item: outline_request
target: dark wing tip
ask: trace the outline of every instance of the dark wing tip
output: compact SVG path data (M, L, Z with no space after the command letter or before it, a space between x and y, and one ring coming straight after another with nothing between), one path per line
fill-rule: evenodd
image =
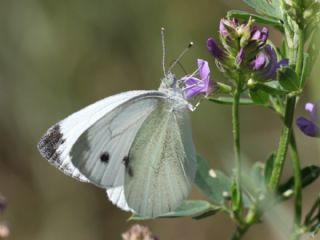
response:
M40 140L37 146L38 149L41 155L48 160L58 161L59 157L59 153L57 151L58 147L64 142L63 135L61 132L60 126L59 124L55 124L55 125L48 129L47 131Z

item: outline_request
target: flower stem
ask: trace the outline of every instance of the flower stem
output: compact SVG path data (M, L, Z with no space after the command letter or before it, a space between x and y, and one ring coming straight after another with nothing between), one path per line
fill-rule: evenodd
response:
M302 186L301 171L300 160L296 143L295 136L292 129L290 140L290 146L293 166L294 176L294 186L295 214L294 216L295 228L292 239L296 240L300 239L299 229L300 229L302 213ZM301 77L303 67L304 44L305 40L304 31L300 29L299 34L299 43L298 47L297 56L296 69L295 69L297 76ZM301 0L299 5L302 5Z
M294 188L295 208L295 230L293 234L293 239L299 239L299 231L301 223L302 211L302 187L301 172L300 161L297 147L295 137L293 132L292 132L290 140L290 147L293 166L294 176Z
M242 227L244 228L240 227L237 227L237 228L232 237L231 240L240 240L245 233L247 232L248 228L249 227Z
M279 146L277 152L273 170L272 173L269 184L269 188L272 193L276 193L276 192L280 179L282 173L285 160L287 152L291 131L294 114L295 105L296 99L296 97L287 97L286 104L285 114L284 125L280 139Z
M296 101L296 96L287 96L284 117L284 125L281 136L276 157L274 166L269 184L269 188L272 193L276 193L277 189L283 169L284 164L286 157L287 152L289 143L291 137L292 125L293 120ZM295 72L300 77L303 65L304 41L304 34L302 29L295 34L298 34L298 39L296 51L296 57L295 61L291 61L296 63Z
M235 164L236 186L237 194L236 205L235 203L234 209L237 213L241 208L242 201L241 192L241 162L240 153L241 155L240 148L240 132L239 111L239 106L241 91L242 87L240 79L239 80L237 84L237 87L234 92L234 99L232 109L232 118L233 134L234 144Z

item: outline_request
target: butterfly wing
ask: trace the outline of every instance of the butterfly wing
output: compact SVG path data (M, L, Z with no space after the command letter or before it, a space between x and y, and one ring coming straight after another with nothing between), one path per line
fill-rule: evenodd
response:
M94 181L95 179L90 180L90 173L88 177L85 170L83 175L72 161L72 155L81 155L81 147L85 146L85 137L90 136L96 144L92 150L102 151L103 145L109 142L109 147L116 147L121 153L122 149L121 145L126 146L127 143L121 142L116 143L112 141L109 129L113 127L117 128L119 119L115 117L115 113L119 111L123 106L128 104L131 100L143 98L154 94L157 95L158 91L130 91L108 97L90 105L83 109L73 114L51 127L40 140L38 144L38 148L43 157L47 159L49 163L56 167L67 175L85 182ZM110 119L111 114L113 118L112 122L103 121L103 119ZM98 132L98 138L95 139L92 134ZM106 126L102 126L101 122L105 122ZM101 129L93 127L97 124ZM106 133L104 139L101 133ZM87 159L78 159L82 162ZM134 133L129 131L129 135ZM74 160L77 164L79 162ZM119 158L118 161L122 162ZM153 106L151 103L151 109ZM119 121L119 127L121 124ZM122 119L123 124L124 119Z
M128 204L125 197L124 190L124 185L110 188L109 187L106 191L108 197L113 204L125 211L135 212L134 211L134 210L128 206Z
M127 162L126 160L133 141L137 133L144 121L148 116L166 96L162 93L157 91L150 91L139 95L126 101L107 113L84 132L80 136L72 147L70 153L71 161L76 168L89 179L91 183L103 188L116 187L120 186L124 184L124 175Z
M126 201L131 208L140 215L146 217L155 217L171 211L175 210L188 195L191 189L196 170L196 160L194 146L192 140L191 126L187 107L175 108L171 102L162 102L148 117L138 132L133 143L129 153L128 164L126 170L124 190Z

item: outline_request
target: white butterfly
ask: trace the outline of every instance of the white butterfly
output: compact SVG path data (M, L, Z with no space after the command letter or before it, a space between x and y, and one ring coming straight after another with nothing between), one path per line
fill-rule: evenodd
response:
M154 91L130 91L111 96L90 105L52 126L41 139L38 145L39 152L53 165L66 174L81 181L92 183L99 187L106 189L109 199L121 209L134 212L144 217L154 218L176 209L188 195L191 189L196 170L196 156L192 136L189 111L192 107L185 98L183 92L179 87L177 81L171 73L167 73L162 81L160 88Z

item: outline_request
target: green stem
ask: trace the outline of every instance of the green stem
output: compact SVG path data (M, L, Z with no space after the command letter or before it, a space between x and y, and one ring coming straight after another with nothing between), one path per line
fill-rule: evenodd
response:
M299 34L299 42L297 56L296 66L295 70L297 75L300 77L300 76L302 72L303 66L304 48L304 41L305 43L304 35L304 31L302 30L300 30L298 34Z
M274 166L269 184L269 188L272 193L276 193L282 172L288 148L288 144L290 140L291 136L293 117L294 119L294 113L296 101L296 96L287 96L285 109L284 120L284 125L281 136L276 157ZM298 43L296 54L296 61L292 61L294 59L290 59L290 61L295 62L296 64L295 70L298 76L300 76L302 71L303 64L304 42L304 34L302 29L297 33L299 38Z
M269 184L269 188L273 194L274 193L275 193L277 189L283 169L284 164L287 152L291 131L294 114L295 105L296 99L296 97L287 97L286 106L285 112L284 125L280 139L280 141L273 169Z
M294 190L295 204L294 202L295 208L295 215L294 219L295 223L295 230L292 239L296 240L300 239L300 231L302 212L302 190L301 169L299 156L297 148L294 133L292 131L290 141L292 161L293 162L294 180ZM296 69L295 70L298 76L300 77L302 73L303 68L304 42L304 33L302 29L299 33L299 45L297 55Z
M241 91L242 88L240 78L234 93L234 99L232 109L232 115L233 135L234 143L235 165L236 185L237 193L237 197L236 204L234 210L238 212L241 208L241 201L242 203L241 194L241 173L240 142L240 133L239 112L239 106Z
M300 161L295 138L293 131L290 139L290 147L293 166L294 176L294 185L295 215L295 230L293 234L293 239L299 239L299 230L301 225L302 209L302 189L301 170Z
M231 240L240 240L245 233L247 232L248 228L249 227L242 227L244 228L240 227L237 227L237 228L232 237Z

